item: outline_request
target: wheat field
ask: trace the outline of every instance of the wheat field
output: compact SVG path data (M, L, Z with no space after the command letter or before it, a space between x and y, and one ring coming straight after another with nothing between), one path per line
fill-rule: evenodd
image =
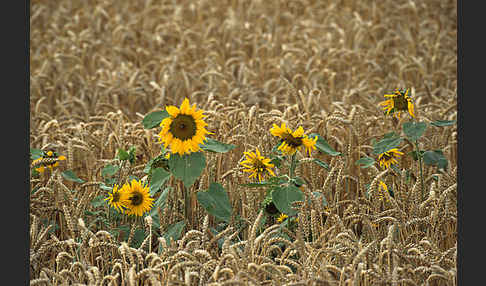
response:
M124 1L102 0L31 0L30 11L30 149L53 150L66 157L55 169L30 176L29 224L30 228L30 285L384 285L457 285L456 263L457 249L457 125L439 126L429 124L437 120L454 121L457 117L457 2L452 0L339 1L297 0L142 0ZM207 152L206 168L189 190L194 195L209 188L211 182L219 182L227 192L233 212L230 223L221 223L195 201L191 206L191 217L174 241L163 239L171 225L184 219L184 202L179 183L171 178L166 184L172 188L156 217L115 219L109 206L101 199L106 196L104 169L109 164L121 166L116 179L145 178L147 162L162 153L158 137L161 128L144 128L143 117L170 105L179 106L186 97L205 112L209 137L236 147L227 153ZM262 206L266 191L243 185L251 181L239 164L244 158L243 152L257 148L268 155L277 143L268 130L282 123L321 135L340 156L314 151L311 156L329 165L324 169L307 158L294 171L306 182L301 188L306 200L293 204L299 215L295 226L282 227ZM410 155L415 145L405 139L398 149L405 154L398 161L400 173L374 165L363 168L354 162L363 157L373 157L373 144L391 131L403 136L402 125L412 118L406 114L399 119L385 115L379 103L396 88L411 88L417 121L429 123L417 146L422 150L441 150L448 163L447 169L418 164ZM378 184L382 179L393 188L393 196L378 197ZM136 149L133 165L121 160L117 154L132 147ZM66 169L81 180L77 181L64 177ZM327 207L314 197L314 192L324 196Z

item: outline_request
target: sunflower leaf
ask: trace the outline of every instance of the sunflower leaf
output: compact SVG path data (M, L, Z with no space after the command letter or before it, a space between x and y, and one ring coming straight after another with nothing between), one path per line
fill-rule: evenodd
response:
M303 201L304 197L300 189L293 185L291 185L284 187L276 187L272 194L272 200L275 205L280 212L288 215L289 216L297 215L297 211L292 208L292 203L296 201Z
M314 158L313 161L314 162L318 165L329 171L330 170L330 166L325 162L320 160L321 159Z
M168 112L165 110L161 111L156 111L148 114L143 118L142 123L144 128L146 129L150 129L159 126L163 119L164 119L169 116Z
M109 164L111 165L107 165L102 169L101 173L102 177L110 176L108 177L110 177L116 174L118 171L120 167L116 165L113 165Z
M66 179L67 180L79 183L84 183L85 181L77 177L77 175L71 170L67 170L61 173L62 177Z
M185 226L185 222L183 221L179 221L179 222L172 224L168 227L166 231L162 237L166 240L167 245L170 246L170 240L172 237L173 241L177 241L180 237Z
M182 156L176 153L171 155L168 162L169 168L174 176L179 180L183 181L185 187L190 187L202 173L205 167L206 163L206 158L203 152L195 152L188 154L182 155Z
M198 202L202 205L207 212L217 218L229 223L231 219L232 209L230 201L227 193L224 188L220 184L216 182L212 182L210 185L208 190L202 191L197 192L197 198Z
M440 169L446 169L448 165L448 161L443 154L444 153L440 150L435 150L431 151L426 151L423 156L424 161L425 165L436 166Z
M363 168L367 168L372 166L375 162L375 160L373 158L369 157L363 157L359 159L355 162L355 165L362 165L359 167Z
M338 152L332 148L326 140L319 134L315 133L311 133L308 137L311 139L313 139L317 136L318 138L315 146L316 146L317 149L322 152L329 155L334 156L342 155L342 153L340 152Z
M439 127L441 127L453 125L456 123L456 120L437 120L435 121L430 123L433 125Z
M409 139L413 142L416 142L424 133L428 125L424 122L407 122L403 124L403 130L408 139Z
M386 138L381 140L377 142L373 145L373 152L371 152L375 155L381 154L394 148L397 148L403 140L401 137L392 137L390 138Z
M168 172L162 168L155 168L152 173L149 190L150 196L154 196L155 194L170 177L171 173Z
M44 153L41 149L31 148L30 147L30 151L31 155L30 158L33 160L40 158L44 155Z
M206 140L200 146L202 150L219 153L225 153L237 147L235 146L237 145L223 143L218 141L211 138L206 138Z

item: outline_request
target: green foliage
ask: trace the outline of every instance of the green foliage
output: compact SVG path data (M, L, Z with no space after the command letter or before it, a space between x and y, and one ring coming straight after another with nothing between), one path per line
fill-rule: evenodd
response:
M291 207L292 203L296 201L303 201L304 197L301 190L297 187L293 185L288 185L290 186L276 187L272 193L272 200L275 205L280 212L288 215L289 216L297 215L297 211Z
M375 163L375 159L374 159L370 157L365 157L358 159L355 163L355 165L362 165L359 167L363 168L367 168L370 167Z
M61 173L61 174L64 179L75 182L79 183L83 183L86 182L82 179L78 178L76 174L71 170L67 170Z
M30 159L34 160L40 158L44 156L44 152L40 149L32 148L30 148Z
M127 160L131 163L129 164L134 164L135 162L135 153L136 149L135 146L131 146L128 152L125 150L121 148L118 148L117 158L123 161L126 160Z
M190 187L202 173L205 167L206 163L206 159L205 155L201 152L193 152L193 153L182 155L182 156L176 153L171 155L168 162L169 168L175 177L183 182L186 188Z
M168 181L171 175L172 174L168 172L162 168L155 168L152 173L152 175L150 181L150 185L149 190L150 196L154 196L156 192L160 190L164 183Z
M220 153L225 153L237 147L235 146L237 145L223 143L218 141L211 138L206 138L206 139L201 146L200 146L202 150L211 152Z
M179 222L172 224L167 228L166 232L162 236L165 240L168 246L170 246L170 240L171 238L175 241L179 239L185 226L185 222L183 221L179 221Z
M119 171L120 167L116 165L106 165L101 171L101 175L104 177L110 177L114 175Z
M405 134L410 141L415 142L423 135L428 125L424 122L416 122L410 121L412 122L408 122L404 123L402 127Z
M430 123L430 124L438 127L442 127L454 125L456 122L456 120L437 120L435 121Z
M394 137L391 137L385 138L373 144L373 152L371 152L375 155L378 155L388 151L399 146L403 140L402 138L393 136Z
M312 161L314 162L321 167L329 171L330 171L330 166L325 162L319 159L315 158Z
M144 128L147 129L155 128L155 127L159 126L163 119L164 119L169 116L168 112L165 110L161 111L158 111L152 112L148 114L143 118L142 123Z
M210 185L208 190L202 191L197 192L197 198L198 202L202 205L207 212L217 218L226 222L230 222L232 211L231 201L230 203L229 197L225 189L219 183L213 182Z
M334 156L342 155L342 153L340 152L338 152L332 148L326 140L319 134L315 133L312 133L307 136L312 139L314 139L316 135L318 138L315 146L319 151L329 155Z
M423 156L425 165L435 166L439 168L439 169L443 169L446 170L448 165L448 161L441 150L435 150L431 151L426 151Z

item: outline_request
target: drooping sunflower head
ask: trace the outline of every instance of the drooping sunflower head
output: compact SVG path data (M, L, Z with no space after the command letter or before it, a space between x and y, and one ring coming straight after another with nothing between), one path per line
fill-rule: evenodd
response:
M66 157L62 155L58 156L59 155L55 152L50 150L51 151L44 152L43 156L34 160L32 163L32 166L39 166L35 168L36 171L41 173L43 172L48 168L52 171L55 166L56 168L59 164L59 161L66 160Z
M402 90L397 88L394 94L385 94L384 96L388 99L379 103L380 106L382 106L387 115L391 112L399 118L402 111L407 112L413 117L415 117L414 112L414 105L411 98L409 94L409 89Z
M315 146L317 140L317 136L313 139L308 138L308 136L304 134L304 130L301 126L293 132L290 128L286 127L286 123L282 123L280 127L274 123L270 131L272 135L281 139L280 144L278 148L283 154L288 155L292 155L303 146L306 150L310 156L312 150L317 148Z
M105 198L105 202L107 200L109 205L122 213L124 212L127 207L128 200L127 193L126 185L119 189L117 184L115 184L113 189L111 193L109 193L107 198Z
M193 153L201 150L199 145L203 143L206 134L212 134L204 128L208 125L203 119L205 116L202 110L196 110L196 106L195 104L191 107L187 98L185 98L179 109L175 106L167 106L166 109L169 115L167 118L163 119L160 125L163 128L159 134L161 144L163 142L165 149L169 145L172 153L177 153L180 155Z
M259 181L262 181L266 173L272 176L276 176L275 175L271 168L275 165L269 162L272 160L261 155L259 150L257 147L255 152L244 152L246 159L239 164L247 169L243 169L244 172L248 172L252 173L249 178L257 177Z
M126 194L126 198L127 202L126 205L127 209L126 214L129 215L141 216L152 208L153 202L154 199L150 196L149 191L149 187L146 185L142 185L141 181L132 180L130 184L125 184L124 186Z
M379 154L378 159L380 167L384 168L384 169L388 168L392 165L398 163L397 158L398 158L405 153L398 151L398 149L397 148L393 148L383 153Z

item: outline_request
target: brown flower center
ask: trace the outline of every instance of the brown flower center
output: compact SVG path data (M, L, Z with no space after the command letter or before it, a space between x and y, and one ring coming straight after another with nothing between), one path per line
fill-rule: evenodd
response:
M282 134L282 141L284 141L290 146L294 148L301 146L303 143L302 139L304 138L302 137L295 137L289 133L287 132L286 132Z
M186 140L193 138L193 137L196 133L197 128L196 123L193 117L189 115L183 114L181 114L176 117L173 120L170 126L169 130L170 132L174 137L179 139L183 141Z
M143 200L143 195L141 193L137 192L136 192L129 198L132 204L132 205L137 206L141 204L142 204Z

